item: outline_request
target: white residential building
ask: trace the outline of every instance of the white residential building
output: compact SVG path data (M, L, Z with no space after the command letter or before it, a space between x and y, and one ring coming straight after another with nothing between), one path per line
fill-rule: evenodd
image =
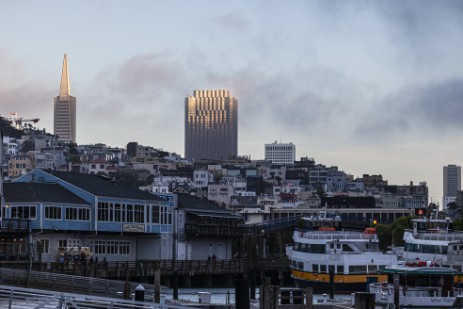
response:
M207 188L209 183L213 181L213 175L210 171L204 170L194 170L193 173L193 181L195 188L200 189L205 189Z
M208 187L208 194L207 198L209 201L213 201L218 203L219 205L228 206L230 205L231 198L234 194L233 190L234 191L232 186L228 184L210 184Z

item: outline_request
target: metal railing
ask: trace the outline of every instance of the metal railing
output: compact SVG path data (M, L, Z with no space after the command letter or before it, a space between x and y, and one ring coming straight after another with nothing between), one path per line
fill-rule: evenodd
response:
M108 262L90 263L87 261L81 261L69 263L49 262L39 262L21 261L0 261L0 268L20 269L27 270L30 268L35 271L54 273L59 273L65 275L101 278L127 278L153 276L156 269L160 269L162 275L170 275L174 269L181 275L202 274L234 274L246 271L257 264L263 267L267 270L289 270L289 263L287 259L283 258L276 258L272 259L257 259L251 261L246 259L237 259L208 261L207 259L201 260L163 260L159 261L147 260L121 262Z
M136 282L127 282L116 280L110 280L88 277L75 276L56 273L43 272L14 269L0 268L0 283L15 286L32 287L45 290L49 290L73 293L81 293L89 295L97 295L118 298L123 298L125 289L128 288L133 292L138 285ZM145 290L146 296L153 296L154 286L149 284L143 283ZM128 283L129 287L126 286Z
M55 292L6 286L0 284L0 307L7 309L46 309L50 308L57 309L105 309L109 308L116 309L192 309L193 307L169 304L159 304L129 300L125 300L101 297L67 293Z

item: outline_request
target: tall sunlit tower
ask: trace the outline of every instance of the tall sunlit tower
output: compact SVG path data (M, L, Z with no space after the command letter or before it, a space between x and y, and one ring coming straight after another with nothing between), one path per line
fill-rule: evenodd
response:
M461 190L461 166L455 165L449 165L443 167L443 209L446 209L448 204L456 201L457 192Z
M54 135L57 135L62 142L76 142L76 98L70 95L70 86L67 57L67 53L64 56L61 79L59 92L58 96L54 98Z
M238 102L236 98L231 96L228 90L195 90L193 94L185 99L185 157L192 160L207 159L226 160L237 156L238 130Z

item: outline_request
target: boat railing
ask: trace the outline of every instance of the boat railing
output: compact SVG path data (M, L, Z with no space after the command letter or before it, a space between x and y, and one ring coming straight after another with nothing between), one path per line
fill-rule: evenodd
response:
M444 290L439 287L408 287L404 289L404 287L400 285L399 290L400 295L406 297L433 297L431 298L440 297L450 297L463 296L463 288L453 288L450 290ZM381 298L390 297L394 295L394 289L393 285L389 284L381 283L371 283L369 287L370 287L370 292L377 294Z
M308 231L298 231L298 235L300 238L309 239L333 240L373 240L377 239L377 234L370 234L355 232L346 232L342 233L336 232L335 233L328 231L306 232Z
M461 231L452 231L451 233L443 232L417 231L407 229L405 232L408 232L412 234L415 239L427 240L442 241L456 241L463 240L463 232Z

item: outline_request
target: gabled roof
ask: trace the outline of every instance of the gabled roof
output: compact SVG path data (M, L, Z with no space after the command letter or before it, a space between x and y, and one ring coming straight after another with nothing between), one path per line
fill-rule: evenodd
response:
M88 205L88 203L73 193L67 190L63 187L57 184L49 183L16 182L9 183L4 183L4 198L6 203L39 202L59 203L74 204L83 204Z
M242 216L231 211L223 208L207 200L203 199L187 194L178 194L178 208L183 210L189 213L199 216L217 217L224 218L231 218L239 220L243 219Z
M111 177L96 175L71 172L53 171L47 172L63 181L73 185L96 196L103 197L146 200L159 201L163 201L162 199L148 192L137 189L139 188L132 187L113 181Z

